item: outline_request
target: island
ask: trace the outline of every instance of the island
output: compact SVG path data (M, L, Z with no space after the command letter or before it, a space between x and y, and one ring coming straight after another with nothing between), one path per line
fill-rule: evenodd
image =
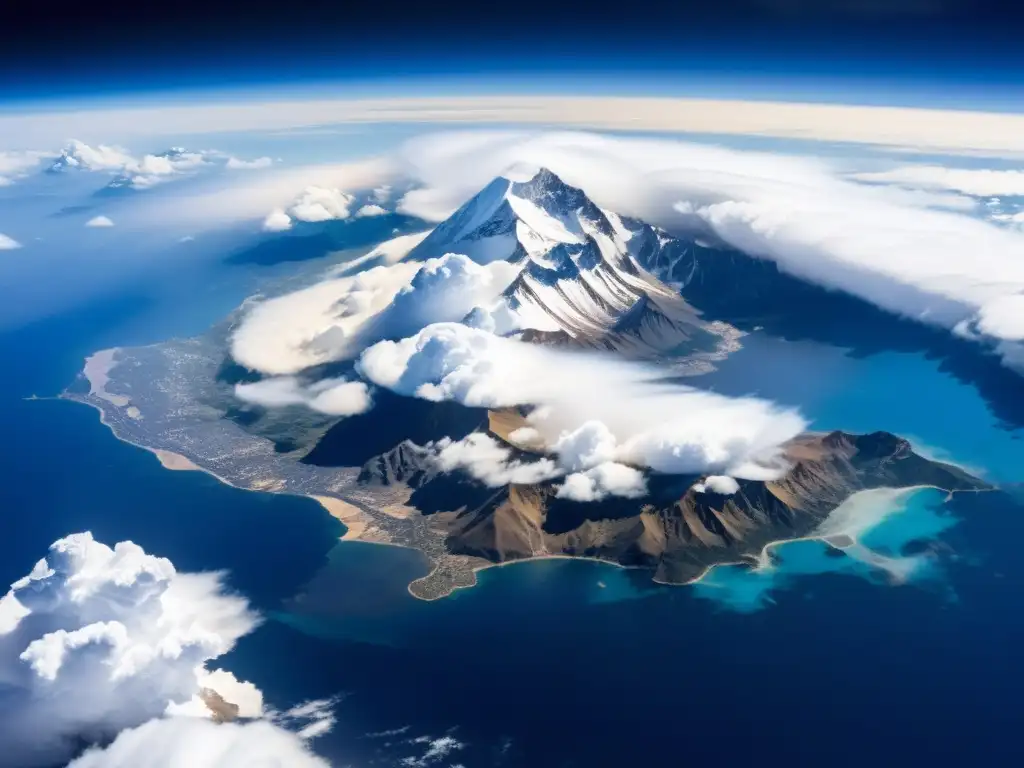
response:
M372 411L338 419L297 403L265 408L240 401L234 387L262 379L231 357L231 338L247 309L246 304L202 335L139 348L102 350L89 357L78 380L62 396L95 407L117 437L153 452L168 470L204 470L230 485L254 491L310 496L346 526L344 538L415 548L430 562L431 573L408 586L414 596L431 601L476 583L476 572L487 567L540 558L588 558L625 567L648 569L657 583L686 585L720 564L760 563L773 543L819 537L838 552L857 543L849 536L821 526L854 493L871 489L933 487L951 494L988 490L991 486L960 468L916 454L909 442L893 434L806 433L783 445L786 470L777 479L716 482L704 476L663 475L642 467L647 493L641 498L612 497L583 503L557 496L558 481L492 488L460 470L442 473L428 444L480 432L518 451L509 434L526 423L516 410L495 411L401 396L379 387ZM768 262L699 242L682 240L639 220L606 211L545 168L526 179L497 178L397 259L382 262L383 245L348 265L418 269L439 256L461 254L487 264L502 258L517 275L496 298L501 314L518 317L517 338L524 343L575 348L581 354L609 354L666 366L674 377L699 376L742 347L740 325L757 327L771 318L799 316L801 307L823 308L841 300L780 271ZM330 345L332 334L365 344L409 334L409 322L394 323L386 308L350 333L335 324L312 341ZM309 367L317 377L353 375L353 358L339 355ZM301 265L281 288L282 293L323 280L323 265L311 265L303 277ZM443 303L455 313L447 322L477 322L479 306L468 312L453 290ZM329 308L336 323L352 322L350 308L342 302Z
M876 488L932 487L951 494L992 489L990 485L960 468L918 455L907 440L883 431L860 436L839 431L803 434L785 447L790 471L774 481L739 480L736 492L724 494L703 486L702 477L648 475L649 496L639 499L616 497L586 504L556 497L555 482L490 488L461 472L441 473L422 446L407 440L353 468L304 463L295 453L281 452L272 440L253 434L195 395L200 382L215 382L223 357L222 347L205 337L94 356L80 386L70 388L62 397L94 406L119 438L154 452L169 469L200 469L231 485L248 490L303 495L315 499L346 526L345 539L405 546L421 551L431 565L429 574L408 586L413 596L430 601L475 584L478 570L506 563L553 557L584 558L650 571L654 581L666 584L690 584L715 565L759 563L766 548L783 541L818 537L838 550L855 543L846 536L815 535L829 514L856 492ZM481 429L500 441L514 428L517 419L504 412L485 412ZM188 400L174 388L187 382ZM110 377L112 367L119 366L117 378Z

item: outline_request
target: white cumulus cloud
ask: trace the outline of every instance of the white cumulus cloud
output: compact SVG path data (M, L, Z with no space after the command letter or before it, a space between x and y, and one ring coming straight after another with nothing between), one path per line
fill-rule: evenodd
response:
M372 198L375 203L381 204L390 201L392 194L392 187L386 183L377 187L372 190Z
M270 408L294 405L301 405L325 414L336 416L350 416L365 412L372 407L372 397L367 383L339 378L329 378L310 384L304 384L293 376L279 376L252 383L238 383L235 388L235 395L244 401Z
M53 172L74 170L118 173L111 185L115 187L149 188L170 178L201 169L221 167L230 170L261 169L273 166L273 160L268 157L245 160L214 150L191 151L181 147L172 147L159 153L149 153L138 156L123 148L105 144L91 145L74 139L62 151L50 167ZM20 153L48 157L53 157L53 153ZM0 174L5 166L2 152L0 155Z
M116 187L149 188L173 176L192 171L206 164L219 154L214 152L192 152L180 147L173 147L163 152L135 157L129 151L119 147L104 145L91 146L75 139L68 144L51 166L52 171L84 170L89 171L118 172L117 176L110 184Z
M273 375L293 374L309 367L359 353L353 339L368 319L385 308L401 288L408 283L419 268L418 264L399 263L388 267L380 266L355 275L323 281L307 288L258 303L246 314L231 338L231 353L235 360L250 369Z
M368 345L383 338L400 338L434 322L462 320L475 306L492 303L514 277L515 267L502 261L482 266L457 253L424 262L406 262L378 266L348 277L332 278L302 290L259 303L245 316L231 339L232 356L246 367L269 374L293 374L311 366L355 357Z
M151 720L137 727L122 731L109 746L90 750L70 763L69 768L194 768L329 768L329 762L311 753L301 737L267 721L217 724L209 720L184 717L171 717Z
M669 473L688 473L719 469L744 478L774 477L781 471L780 446L803 430L806 422L796 413L755 398L730 398L660 381L664 371L642 364L528 344L455 323L429 325L414 336L398 341L382 341L367 349L358 359L357 368L366 379L401 394L434 401L451 400L467 406L497 408L525 405L541 406L528 415L530 424L556 452L560 447L568 467L586 469L609 461Z
M54 165L55 168L75 168L92 171L119 171L138 163L127 150L119 147L100 144L92 146L78 140L72 140L64 149Z
M406 197L404 209L426 215L448 212L509 167L523 163L548 167L569 183L584 189L599 205L680 232L714 237L755 257L770 259L795 276L858 296L898 315L953 330L979 319L988 303L1024 292L1024 232L979 219L973 214L977 201L948 193L866 184L843 178L844 171L812 158L750 152L668 140L622 138L576 133L525 133L467 132L426 136L407 144L403 156L408 173L424 187ZM1024 315L1002 328L1005 334L987 337L1009 362Z
M17 249L22 247L20 243L12 238L0 232L0 250L10 250Z
M264 217L263 226L264 231L276 232L288 230L293 226L293 221L308 222L312 223L347 219L350 215L350 208L355 198L338 189L315 186L309 186L286 207L277 207Z
M347 219L350 214L350 207L354 200L353 196L347 194L338 189L310 186L296 199L288 209L288 213L295 219L306 222L319 222L338 219Z
M1005 196L1024 196L1024 172L1016 170L1007 170L968 168L956 168L932 165L909 165L878 172L866 172L854 174L853 178L863 181L881 183L889 183L916 188L950 190L978 197Z
M241 636L251 631L259 621L244 599L226 591L220 573L180 574L168 560L150 555L129 541L110 548L82 532L54 542L48 554L0 600L0 730L0 765L20 766L49 765L69 758L81 740L97 741L160 716L171 707L189 704L203 687L223 688L222 694L245 698L237 704L249 714L260 714L263 699L255 687L206 669L207 663L228 652Z
M275 209L265 217L262 227L266 231L275 232L284 231L290 229L292 225L291 217L284 211L280 209Z
M473 433L459 441L443 440L429 447L436 451L435 459L440 470L448 473L460 468L488 486L497 487L512 484L529 484L542 482L558 476L563 473L552 460L544 458L533 461L519 461L512 458L512 451L484 433Z
M711 492L723 495L731 495L736 493L739 489L739 483L733 478L728 476L716 475L710 475L702 482L694 484L693 489L699 493Z
M523 458L514 458L512 449L484 433L473 433L457 442L447 438L425 446L436 467L443 472L463 471L489 487L498 487L514 484L529 485L565 477L555 495L583 502L600 500L610 495L638 498L647 493L645 475L638 469L611 461L590 464L585 471L579 471L565 454L550 456ZM516 431L533 430L527 427Z
M376 204L367 204L358 209L354 215L358 218L365 217L372 217L385 215L387 214L387 210Z
M114 222L108 217L103 215L99 215L88 220L85 225L86 227L101 228L110 227L114 226Z
M448 254L422 263L410 281L397 292L389 305L368 323L365 331L369 341L407 336L434 322L462 320L477 306L493 304L518 273L518 267L502 260L482 266L462 254Z
M593 467L583 472L576 472L568 475L557 492L558 497L583 502L598 501L610 495L636 498L645 495L647 491L644 475L635 468L614 462L606 462Z
M227 159L225 166L226 168L232 170L248 170L268 168L273 164L273 159L265 156L248 161L232 156Z

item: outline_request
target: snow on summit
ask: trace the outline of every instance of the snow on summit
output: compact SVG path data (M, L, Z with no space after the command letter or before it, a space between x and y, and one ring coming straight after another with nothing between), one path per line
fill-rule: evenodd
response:
M500 335L542 335L545 341L617 350L641 356L689 342L711 347L716 344L695 311L674 290L643 268L681 244L645 223L602 210L581 190L568 185L545 167L526 173L520 168L496 178L400 258L264 302L253 309L232 337L234 358L251 369L278 375L295 373L307 367L355 357L370 344L411 334L433 322L459 322Z
M508 307L518 318L519 328L565 334L568 338L579 339L606 334L637 305L664 316L662 304L676 315L668 325L697 322L691 311L684 311L676 293L644 270L639 260L676 243L642 222L626 220L595 205L583 191L567 184L545 167L532 169L518 166L492 182L440 225L405 258L413 261L450 252L464 254L483 264L502 259L521 266L519 274L502 296Z

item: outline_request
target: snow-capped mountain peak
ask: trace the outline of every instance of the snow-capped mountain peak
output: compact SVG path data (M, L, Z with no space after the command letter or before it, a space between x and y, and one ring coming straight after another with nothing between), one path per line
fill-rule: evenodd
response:
M700 323L696 313L684 303L678 293L642 269L633 252L639 248L660 249L660 232L640 221L625 219L596 205L582 190L567 184L549 169L517 167L495 179L442 223L405 258L416 262L450 253L463 254L482 265L503 259L520 267L519 273L499 298L504 309L512 311L522 329L557 334L565 340L607 346L624 334L641 336L656 328L659 344L664 340L666 324L678 330L680 336L691 339Z
M606 215L580 190L567 184L547 168L539 168L531 176L518 167L506 175L496 178L435 229L408 258L419 260L442 255L447 252L463 253L482 263L505 258L520 244L529 255L544 254L558 243L585 244L587 237L600 233L613 239L616 233Z

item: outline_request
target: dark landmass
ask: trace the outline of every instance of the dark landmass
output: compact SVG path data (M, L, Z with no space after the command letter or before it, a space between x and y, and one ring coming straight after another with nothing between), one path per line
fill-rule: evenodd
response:
M990 486L956 467L927 459L913 452L909 442L886 432L861 435L836 432L801 436L786 447L792 467L781 479L769 482L740 480L738 493L731 495L695 491L691 485L700 478L649 476L649 495L642 499L610 497L602 501L582 503L556 497L557 482L489 489L461 474L442 475L432 470L428 453L407 443L367 463L358 477L362 484L384 486L402 484L413 489L407 504L430 516L434 529L444 532L449 551L498 563L554 555L594 558L626 566L650 568L656 581L678 585L698 578L711 566L757 559L766 545L778 541L811 536L828 515L854 493L867 489L931 486L950 492L986 490Z
M435 403L415 398L404 397L379 388L375 393L375 406L373 410L338 421L331 426L302 457L301 461L310 465L358 467L374 457L405 441L421 445L447 437L457 440L486 425L488 412L484 409L468 408L453 402Z
M129 350L109 351L65 396L97 407L118 437L166 455L175 454L239 488L313 496L347 526L346 538L389 543L418 549L434 569L409 587L415 596L432 600L475 583L474 571L490 565L542 557L583 557L650 570L656 581L677 584L691 581L716 564L758 562L769 543L815 536L823 520L854 493L867 489L930 486L952 492L988 490L989 486L958 468L916 455L907 441L883 431L864 436L839 432L803 435L786 446L791 469L775 482L741 481L735 495L693 490L702 477L647 474L648 495L641 499L610 498L584 504L556 496L558 482L490 488L462 472L441 473L426 443L485 430L501 441L524 420L518 411L494 412L376 392L374 410L342 420L296 406L269 409L238 401L233 386L260 378L229 360L228 339L241 310L202 336ZM607 350L629 357L653 357L671 361L671 376L686 384L735 349L739 332L760 330L776 338L819 341L865 356L882 351L923 351L956 376L975 385L1006 423L1024 424L1018 378L982 347L925 325L898 318L852 296L822 288L781 271L775 263L667 233L637 220L621 219L632 234L628 249L606 256L589 236L580 245L553 247L544 263L527 263L521 242L509 255L525 267L504 294L511 306L528 305L548 315L561 330L523 332L523 341ZM387 236L374 228L414 228L417 222L381 218L299 227L230 258L247 264L298 261ZM516 188L537 204L583 214L606 235L612 233L612 223L578 191L547 172ZM427 257L435 250L461 252L445 239L475 217L472 200L409 255ZM483 225L459 238L467 245L516 232L515 211L504 201ZM351 374L352 361L329 364L307 373L314 378ZM836 550L856 544L850 536L833 533L824 537ZM288 290L320 277L299 268ZM579 277L574 293L561 290Z

